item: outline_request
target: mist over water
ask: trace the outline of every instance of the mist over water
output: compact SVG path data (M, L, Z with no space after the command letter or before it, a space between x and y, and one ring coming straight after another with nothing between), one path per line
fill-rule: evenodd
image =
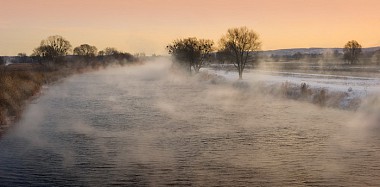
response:
M75 76L51 87L28 107L22 120L0 139L0 178L1 186L31 185L36 186L78 185L89 186L124 185L147 186L183 185L206 186L301 186L310 185L347 186L380 185L380 137L378 133L375 114L367 112L353 112L319 107L311 104L260 95L249 88L240 88L228 83L213 84L207 81L200 81L196 78L182 77L171 73L169 61L161 60L140 66L131 66ZM374 111L367 106L360 111ZM369 121L367 116L372 116L375 122Z

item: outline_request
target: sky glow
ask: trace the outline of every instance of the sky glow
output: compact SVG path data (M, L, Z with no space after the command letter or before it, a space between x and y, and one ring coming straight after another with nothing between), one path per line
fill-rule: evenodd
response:
M254 30L259 34L263 44L263 50L288 48L311 47L341 47L349 40L355 39L365 47L380 46L380 1L376 0L239 0L218 0L211 1L199 0L65 0L0 0L1 7L0 16L0 55L16 55L21 52L31 54L33 49L39 45L40 41L51 35L60 35L66 38L75 47L85 43L96 46L100 50L106 47L114 47L122 51L133 53L144 52L148 54L166 54L165 46L176 38L193 37L212 39L217 43L220 37L231 27L246 26Z

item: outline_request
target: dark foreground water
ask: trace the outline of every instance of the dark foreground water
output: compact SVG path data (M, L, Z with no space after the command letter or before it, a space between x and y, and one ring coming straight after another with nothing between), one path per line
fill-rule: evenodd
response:
M138 66L75 76L46 90L43 96L33 102L26 111L22 120L7 132L0 140L0 186L61 186L65 185L96 186L122 185L129 186L324 186L380 186L380 134L376 127L362 125L363 121L356 119L355 113L321 108L309 104L292 101L284 101L270 97L262 96L226 85L216 85L167 75L167 66L156 65Z

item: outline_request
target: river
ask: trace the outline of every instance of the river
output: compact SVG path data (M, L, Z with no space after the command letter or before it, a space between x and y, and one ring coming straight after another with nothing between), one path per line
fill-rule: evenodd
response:
M194 79L170 75L168 64L153 63L143 66L117 68L73 76L46 89L42 95L28 106L21 120L11 128L0 138L0 186L109 186L114 185L137 186L327 186L380 186L380 138L378 129L366 127L354 112L319 107L311 104L261 95L246 89L233 87L229 84L214 84Z

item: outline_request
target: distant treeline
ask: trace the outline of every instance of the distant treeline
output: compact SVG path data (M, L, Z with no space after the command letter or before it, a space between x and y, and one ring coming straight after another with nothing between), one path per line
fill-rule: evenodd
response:
M334 50L332 53L331 51L320 53L307 53L297 52L293 54L274 54L268 55L261 53L259 54L259 58L261 61L274 62L289 62L293 61L314 62L323 62L343 64L346 63L342 50ZM364 65L366 64L371 65L375 64L380 65L380 50L375 50L377 51L363 51L358 57L358 64Z
M136 56L129 53L117 53L119 54L107 55L97 56L89 58L78 55L68 55L64 56L61 60L64 62L70 62L87 61L91 60L93 62L99 62L97 63L103 62L105 63L111 61L134 61L141 60L141 56ZM1 64L4 64L9 63L7 64L16 63L39 63L44 60L41 57L37 56L21 56L17 55L19 56L4 56L0 57Z
M60 36L49 36L46 40L42 40L40 45L34 51L32 55L28 56L24 53L20 53L16 56L10 57L0 57L0 134L11 124L16 120L20 118L24 107L28 100L38 95L43 85L49 84L74 74L97 70L108 66L132 64L143 60L146 58L144 54L133 55L129 53L119 51L114 48L107 48L102 51L97 51L96 47L86 44L75 47L72 54L71 46L69 42Z
M289 53L283 54L280 52L276 54L269 54L265 51L260 51L255 54L255 59L251 62L254 64L260 62L300 62L311 63L324 62L334 64L345 64L349 63L344 59L344 54L342 50L337 50L325 52L318 53L300 52ZM358 64L363 65L380 65L380 48L379 50L367 51L363 51L358 57ZM227 64L232 63L226 60L223 60L223 56L217 52L213 52L210 56L209 62L213 64Z
M32 54L28 56L24 53L20 53L16 56L8 56L0 57L0 68L7 69L3 67L12 64L25 63L38 64L46 70L51 69L58 68L64 66L90 66L94 67L101 66L105 66L116 63L121 65L142 60L146 58L144 53L140 53L133 55L127 52L123 52L116 49L117 48L108 47L103 50L99 51L96 47L88 44L83 44L72 49L70 42L61 36L55 35L47 38L41 41L41 44L34 49Z

